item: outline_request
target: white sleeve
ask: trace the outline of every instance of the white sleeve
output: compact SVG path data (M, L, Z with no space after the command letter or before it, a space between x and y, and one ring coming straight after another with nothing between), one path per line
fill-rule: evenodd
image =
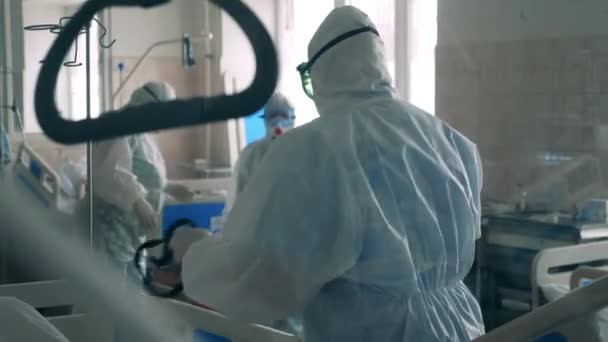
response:
M462 134L445 125L443 129L447 129L452 145L457 151L462 163L463 171L466 175L468 181L465 185L469 187L471 194L470 208L475 216L474 231L475 240L479 240L482 234L481 227L481 217L482 213L481 196L481 192L483 184L483 171L481 157L477 146Z
M225 225L221 239L200 241L191 246L184 257L182 265L182 278L186 294L195 301L208 305L232 318L248 322L264 322L282 318L302 310L326 283L343 275L346 271L354 266L361 250L361 234L359 212L353 204L357 196L344 192L348 187L344 184L351 179L343 170L337 170L335 161L331 160L330 154L316 151L294 155L289 148L272 148L268 156L270 162L261 164L244 190L238 197Z
M126 211L131 211L135 201L141 198L145 198L147 191L139 182L132 170L132 165L133 154L126 137L114 140L93 144L93 192L104 200Z
M236 199L239 179L239 166L241 162L241 157L239 157L236 162L231 177L231 179L226 199L224 211L224 215L227 215L231 210Z
M230 187L228 191L224 212L225 216L229 213L233 206L236 199L243 190L247 183L250 175L252 164L253 152L259 147L255 147L261 143L259 142L255 142L242 150L237 160L232 174Z

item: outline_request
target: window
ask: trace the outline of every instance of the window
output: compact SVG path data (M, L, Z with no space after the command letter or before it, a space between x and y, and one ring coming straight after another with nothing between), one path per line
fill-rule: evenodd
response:
M398 83L403 84L402 95L415 105L431 113L435 111L435 48L437 40L437 0L407 0L408 4L404 5L396 0L344 0L343 4L355 6L366 13L378 28L386 48L386 60L394 86ZM302 92L299 76L295 69L298 64L307 60L307 46L315 31L326 16L335 6L336 0L293 1L279 1L279 33L278 42L282 72L279 89L293 101L298 115L297 124L300 125L308 122L318 116L314 103ZM400 47L397 43L397 39L406 39L407 43ZM396 20L405 20L409 24L399 27ZM408 73L397 74L398 64L402 69L406 69ZM410 17L405 9L410 9L412 13ZM398 32L398 27L405 32ZM405 67L398 63L406 63Z
M384 43L385 47L386 60L391 77L394 85L395 81L396 58L395 51L395 0L376 0L372 1L368 0L349 0L346 3L358 8L369 16L372 22L376 25Z
M409 77L409 99L411 103L431 113L435 113L435 47L437 43L437 1L425 0L412 0L412 14L409 29L411 30L409 44Z
M348 0L344 3L355 6L367 14L378 28L385 44L387 64L395 86L397 76L396 73L397 63L407 63L407 79L403 83L407 84L407 93L402 95L415 105L433 114L435 110L435 48L437 41L437 0L407 0L408 4L397 7L396 0ZM401 47L407 50L398 55L407 57L397 60L397 39L407 39L408 43ZM410 21L404 27L410 32L396 32L396 20ZM412 15L408 16L407 10L401 10L407 8L411 10Z
M291 100L296 109L296 124L301 125L311 121L318 116L314 102L306 96L302 89L299 75L296 68L299 64L308 60L308 44L319 26L334 7L334 0L311 0L305 1L294 0L282 2L280 6L286 6L278 10L281 15L279 45L282 71L279 89Z
M69 104L69 114L68 118L72 120L81 120L86 119L87 101L86 80L86 37L83 33L78 40L78 62L82 63L82 67L68 68L67 72ZM99 56L99 46L96 38L98 33L98 25L92 24L90 31L90 49L89 53L90 59L90 90L91 112L91 117L96 118L100 113L100 91ZM74 46L71 53L67 58L73 58L74 54Z
M296 108L297 120L297 125L301 125L311 121L318 116L314 102L305 95L301 87L299 75L296 70L297 65L308 60L308 44L318 27L335 6L335 0L314 0L312 1L287 1L279 6L286 6L278 10L282 19L279 41L282 69L280 89L293 103ZM394 6L395 0L381 0L377 1L363 0L353 0L344 3L356 6L369 15L371 19L378 27L386 46L386 55L390 73L393 78L395 73L395 43Z

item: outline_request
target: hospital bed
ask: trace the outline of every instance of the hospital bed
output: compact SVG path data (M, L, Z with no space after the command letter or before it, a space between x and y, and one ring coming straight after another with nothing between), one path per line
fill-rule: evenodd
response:
M111 315L105 314L93 307L88 307L83 293L66 281L46 281L41 282L4 285L0 285L0 297L14 297L39 310L57 307L71 307L73 312L67 315L53 316L46 317L56 328L72 342L114 342L115 330L110 319ZM251 325L235 322L215 312L179 301L153 298L143 295L151 301L140 300L142 312L149 312L147 305L153 310L161 309L165 313L177 318L180 325L173 328L194 336L196 331L207 336L214 336L216 341L245 342L298 342L299 339L291 335L258 325Z
M498 328L475 340L477 342L494 342L543 341L539 338L555 333L560 333L563 337L553 341L584 342L598 341L589 338L584 330L580 329L571 334L568 325L583 317L593 314L608 307L608 277L602 277L595 282L587 286L576 289L554 302L545 305L513 321Z
M25 190L41 207L50 209L57 220L65 227L75 226L79 221L83 222L87 204L76 195L70 195L62 190L61 175L48 164L41 155L28 145L24 143L19 147L13 172L20 190ZM187 218L196 223L198 227L203 227L211 230L213 218L221 218L226 197L226 190L230 183L230 179L202 179L198 180L189 180L171 181L170 184L185 186L194 196L187 200L174 200L169 196L163 209L162 220L162 229L166 229L178 219Z
M84 221L84 217L79 216L79 208L80 202L77 197L68 195L62 191L60 177L58 173L48 164L42 156L26 143L22 143L18 149L16 160L12 170L12 175L15 180L13 185L17 191L27 194L28 197L32 199L31 203L36 206L28 209L35 210L39 210L48 209L48 212L52 214L53 221L59 226L75 232L80 223Z
M542 341L541 337L559 333L560 337L552 341L587 342L601 341L593 333L593 328L590 324L591 316L608 307L608 268L604 265L598 267L578 266L586 265L605 260L608 256L608 242L597 242L582 245L554 248L542 250L534 260L533 269L532 287L534 294L534 307L533 311L510 322L475 340L481 342L526 341ZM544 297L541 289L548 285L564 285L573 290L557 300L541 306ZM595 280L591 284L587 280ZM579 286L585 282L587 286Z
M46 162L42 156L34 151L28 144L24 143L19 146L15 162L10 175L15 180L9 183L5 181L4 185L22 194L29 199L28 204L20 209L28 212L43 211L49 213L49 219L40 228L41 233L46 229L60 229L71 236L85 238L86 232L83 228L86 219L79 209L80 202L78 198L69 196L62 192L59 174ZM24 265L18 265L18 260L22 260L24 256L33 259L44 260L44 255L39 255L37 251L23 248L24 243L19 235L15 234L4 239L1 243L2 278L0 283L21 282L27 282L63 278L57 268L39 268L36 274L26 272Z
M14 166L14 175L19 183L26 187L29 191L43 206L68 214L75 214L78 202L77 198L68 196L61 191L60 177L56 171L37 153L28 145L24 143L19 148L17 154L16 162Z
M45 281L29 283L0 285L0 297L14 297L40 311L51 324L72 342L86 341L95 342L114 342L114 332L113 327L106 314L85 308L83 299L79 297L79 293L66 281ZM62 308L69 306L71 313L59 315L48 314L47 310L55 308Z
M585 285L590 282L595 281L607 275L608 275L608 270L602 268L598 268L583 266L576 269L572 274L570 280L570 287L572 290Z
M78 214L81 203L79 196L71 196L62 190L60 174L49 165L41 155L28 145L24 143L19 147L13 173L18 183L39 203L44 207L49 208L59 213L71 216ZM166 202L166 206L179 205L196 203L204 204L208 203L219 204L224 204L227 190L231 182L230 178L212 179L171 180L169 184L184 186L193 194L192 198L186 201L173 200L170 196Z
M251 325L235 322L216 312L179 301L164 299L154 299L160 306L166 309L166 312L178 317L180 322L185 325L188 329L203 331L226 339L231 342L300 342L299 338L270 328L257 325Z
M482 306L486 327L491 330L531 311L535 294L531 285L536 272L533 268L535 258L538 253L548 249L590 244L599 241L608 240L608 224L587 224L578 222L570 216L560 215L542 215L514 213L484 213L482 227L482 238L478 241L476 255L476 266L473 270L471 288Z
M579 286L577 281L572 282L573 274L583 266L597 264L599 265L592 268L597 275L605 271L608 272L608 264L605 263L608 259L608 241L546 249L540 251L533 261L531 282L532 296L532 306L533 310L538 308L543 302L542 288L551 285L562 285L571 288L575 288ZM590 268L587 268L587 273L591 273ZM577 273L579 278L582 273Z
M197 304L191 300L182 293L171 299L167 299L152 297L147 297L151 301L143 302L161 309L165 313L177 318L177 321L181 326L174 329L196 333L200 336L212 336L211 342L300 342L299 338L290 334L257 324L245 324L233 321L219 313L203 305ZM179 279L172 278L171 280L158 278L154 281L155 287L168 289L176 283ZM194 342L199 342L198 338ZM203 342L208 342L205 338Z

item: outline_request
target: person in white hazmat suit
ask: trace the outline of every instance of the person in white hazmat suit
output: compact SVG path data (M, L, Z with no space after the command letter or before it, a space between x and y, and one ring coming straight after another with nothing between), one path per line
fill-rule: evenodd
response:
M165 162L157 144L150 135L141 134L95 143L93 147L93 163L94 177L93 182L95 231L98 245L115 265L135 275L132 261L136 250L143 241L146 235L160 235L160 227L158 223L159 214L162 207L167 183ZM175 91L169 84L161 82L148 82L132 93L128 106L136 106L149 103L170 101L175 98Z
M273 141L293 128L295 124L295 111L293 106L283 94L275 93L270 99L264 107L264 112L263 116L266 133L265 137L248 145L240 154L235 166L224 212L228 214L236 198L244 189L254 171L261 162Z
M219 240L201 240L191 246L182 260L182 277L187 295L196 301L207 304L234 319L252 322L280 319L294 313L303 313L305 342L384 341L469 341L485 333L479 305L462 281L472 266L475 242L480 236L480 196L482 176L479 154L474 144L442 121L400 100L392 86L385 62L383 43L370 19L360 11L350 6L336 9L325 19L309 44L309 62L299 67L306 91L314 100L320 115L318 120L293 130L278 144L273 144L267 153L268 163L262 163L236 201Z
M295 109L289 100L282 93L275 93L269 100L264 107L264 114L262 115L266 131L265 137L248 145L240 154L234 169L224 211L224 217L227 217L237 197L241 193L248 183L254 172L259 166L271 145L278 137L285 134L295 126ZM302 335L302 330L301 319L298 317L289 317L288 319L275 321L269 324L275 329L291 333L295 335Z

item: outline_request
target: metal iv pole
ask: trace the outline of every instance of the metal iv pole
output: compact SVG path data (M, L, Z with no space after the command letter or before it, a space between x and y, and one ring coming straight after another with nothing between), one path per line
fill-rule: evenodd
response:
M86 146L87 162L87 187L88 209L88 239L91 254L93 253L94 245L94 235L93 216L94 212L93 205L93 172L92 163L93 159L92 142L88 141ZM86 118L91 120L91 88L90 67L91 69L90 60L90 32L91 24L89 23L87 27L85 35L86 45L86 59L85 63L86 77Z
M108 44L103 43L102 40L107 34L107 30L100 21L93 17L84 30L80 30L74 42L74 59L62 64L67 67L78 67L82 65L78 60L78 40L80 35L84 33L86 45L85 49L86 99L86 120L92 119L91 110L91 58L90 54L91 44L91 39L90 32L93 21L97 23L101 29L102 33L99 38L99 45L103 48L109 48L114 44L115 40L113 40ZM87 171L87 191L88 213L88 242L91 254L94 247L94 243L93 196L92 187L93 189L93 174L92 163L93 159L92 142L87 140L86 145ZM44 24L27 26L23 29L31 31L42 31L47 30L53 33L57 34L62 32L64 28L64 21L69 21L72 17L61 17L58 24Z

